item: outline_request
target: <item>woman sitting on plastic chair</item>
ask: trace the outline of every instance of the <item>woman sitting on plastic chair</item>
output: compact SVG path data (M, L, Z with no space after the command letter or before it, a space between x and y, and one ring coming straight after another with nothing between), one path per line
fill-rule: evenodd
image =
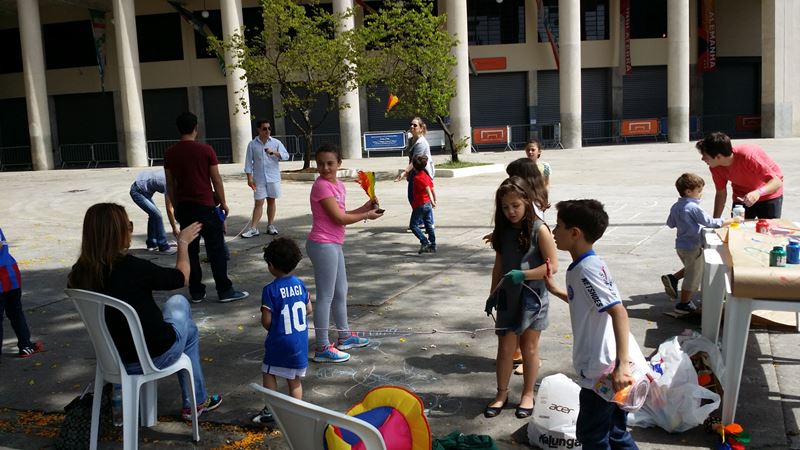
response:
M190 271L188 246L198 235L202 225L196 222L182 229L179 235L175 268L166 268L127 254L134 228L123 206L111 203L99 203L90 207L86 213L83 226L81 252L68 277L68 287L95 291L121 300L135 309L141 323L148 351L156 367L163 368L174 364L184 352L191 360L194 377L198 415L217 408L222 401L220 395L207 395L199 354L199 338L197 326L191 317L190 303L183 295L175 295L169 298L161 310L153 297L153 290L172 290L186 287ZM142 373L127 321L120 311L106 307L106 324L129 374ZM179 372L183 408L182 418L192 420L187 379L184 372Z

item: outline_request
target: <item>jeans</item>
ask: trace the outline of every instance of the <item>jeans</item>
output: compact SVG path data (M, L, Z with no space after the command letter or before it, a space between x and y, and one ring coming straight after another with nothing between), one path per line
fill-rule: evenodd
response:
M133 183L130 190L130 195L133 201L144 211L148 214L147 238L146 242L147 248L153 248L157 247L162 250L169 247L164 229L162 216L159 209L152 199L152 195L140 189L135 182Z
M195 399L199 405L207 400L207 394L199 354L199 335L197 327L191 316L191 309L188 301L183 295L174 295L168 299L162 310L164 321L172 325L176 335L176 341L166 352L152 359L155 366L160 369L173 365L184 353L190 358L194 377ZM190 407L188 376L184 371L179 371L178 376L181 389L182 403L183 407ZM139 362L125 365L128 374L141 374L142 370Z
M30 339L30 333L21 304L21 289L17 288L9 291L0 293L0 343L2 345L3 331L3 315L7 316L16 335L18 340L17 345L20 351L24 348L32 346ZM2 353L2 349L0 345L0 353Z
M225 247L223 227L223 223L214 211L215 207L183 202L176 207L176 217L182 227L186 227L194 222L199 222L203 225L200 234L205 243L206 250L219 298L224 298L233 292L232 283L227 275L227 261L224 248ZM189 290L192 298L202 298L206 291L205 286L202 282L202 271L199 254L199 237L189 244L188 249L191 270L189 280Z
M615 403L606 401L593 391L586 388L582 388L579 395L580 409L577 421L577 438L581 443L584 450L604 450L608 449L639 450L637 446L626 427L627 412L620 409Z
M422 245L430 245L434 247L436 246L436 241L433 223L433 211L431 203L429 202L419 206L412 211L409 227L413 233L419 240ZM420 229L420 223L424 224L427 235L427 239Z

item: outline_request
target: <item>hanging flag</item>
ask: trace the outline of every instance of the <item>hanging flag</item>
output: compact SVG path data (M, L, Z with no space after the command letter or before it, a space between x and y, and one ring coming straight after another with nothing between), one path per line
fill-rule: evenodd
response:
M399 102L399 98L392 93L390 93L389 96L388 103L386 109L386 113L387 113Z
M366 172L359 170L357 173L358 177L356 181L364 190L367 194L371 200L376 201L375 186L375 173L371 171Z
M631 30L630 25L630 0L620 0L620 9L622 30L622 58L620 62L620 69L623 75L627 75L631 73L632 69L630 43Z
M559 59L559 53L558 44L553 35L549 17L549 11L543 4L543 0L537 0L537 7L539 16L546 35L547 39L551 46L555 62L556 67L558 70L560 66Z
M106 61L105 49L106 35L106 24L105 11L89 9L90 18L95 47L97 61L100 79L101 92L105 93L104 86L104 76Z
M175 0L166 0L194 30L198 34L207 41L210 36L214 36L213 32L207 24L203 20L187 9L179 2ZM223 75L226 75L225 63L223 58L219 55L216 56L220 65L220 69Z
M715 8L715 0L701 0L698 4L700 10L698 16L698 55L697 68L698 72L708 72L716 70L717 64L717 42L716 31Z

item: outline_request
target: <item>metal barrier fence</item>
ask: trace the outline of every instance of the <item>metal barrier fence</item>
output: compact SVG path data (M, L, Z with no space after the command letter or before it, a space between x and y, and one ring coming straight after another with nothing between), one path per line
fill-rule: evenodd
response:
M148 161L150 166L152 166L156 163L163 163L164 155L167 149L173 145L179 142L179 140L151 140L147 142Z
M271 137L273 137L281 141L284 145L291 160L294 161L296 157L303 158L303 154L298 136L294 135L276 135Z
M203 142L213 147L216 153L218 160L223 163L229 163L233 162L232 153L232 146L230 138L206 138Z
M31 146L10 146L8 147L0 147L0 171L6 170L6 168L16 167L24 169L32 169Z
M106 165L119 165L118 142L106 142L104 143L66 144L59 145L59 150L62 168L71 165L84 165L88 168L93 167L97 167L101 164Z
M596 144L600 145L607 144L615 144L620 142L620 120L604 120L600 121L582 121L582 140L584 144Z
M528 142L533 139L538 140L543 148L554 148L561 147L561 142L560 123L553 123L549 124L546 123L542 124L536 124L514 125L510 126L511 134L511 144L512 149L524 149Z

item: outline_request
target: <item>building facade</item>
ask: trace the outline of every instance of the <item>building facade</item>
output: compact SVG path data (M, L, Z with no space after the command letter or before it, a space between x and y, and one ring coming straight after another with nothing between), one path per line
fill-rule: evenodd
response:
M531 137L574 148L586 145L662 138L674 142L686 142L707 131L723 130L735 137L800 137L800 47L800 1L781 0L437 0L435 10L448 15L448 31L462 37L456 76L460 93L451 105L451 118L459 136L483 127L508 129L508 142L520 145ZM205 48L205 39L167 0L0 0L0 159L0 168L19 166L46 169L72 164L140 166L159 162L165 148L177 137L173 119L182 111L191 110L200 118L200 138L214 145L223 161L239 161L253 132L251 119L265 117L273 121L273 129L300 152L298 134L291 122L276 116L278 99L250 96L249 112L238 107L238 91L248 86L236 76L225 75L220 61ZM347 98L352 109L329 115L318 130L316 140L340 142L349 157L361 157L360 136L364 131L405 130L408 119L385 116L385 89L362 89ZM242 27L256 31L263 25L257 0L185 0L177 2L217 36L226 36ZM338 11L352 5L354 0L335 0L327 6ZM101 78L96 43L103 49L105 64ZM378 8L379 0L367 3Z

